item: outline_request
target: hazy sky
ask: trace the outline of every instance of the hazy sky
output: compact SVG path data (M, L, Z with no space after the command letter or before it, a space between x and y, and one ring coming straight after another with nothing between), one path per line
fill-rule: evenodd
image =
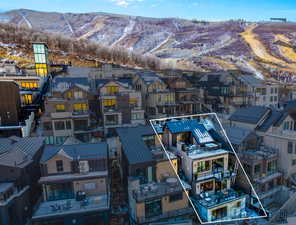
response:
M70 12L80 13L81 12L106 12L153 17L176 17L192 19L193 18L209 20L216 20L235 19L242 18L250 21L269 20L270 17L284 17L292 21L296 21L296 0L49 0L7 0L9 1L1 0L0 9L1 11L22 8L45 11Z

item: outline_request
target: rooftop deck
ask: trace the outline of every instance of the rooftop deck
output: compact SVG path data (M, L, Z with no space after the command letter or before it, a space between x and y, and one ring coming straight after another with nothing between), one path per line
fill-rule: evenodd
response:
M232 189L230 189L223 191L219 191L215 193L211 194L202 194L193 199L193 202L200 206L202 206L206 208L211 208L230 202L240 199L246 198L246 194L242 193L238 193L238 192Z
M32 218L33 220L36 219L53 217L60 216L69 215L71 214L82 213L107 210L109 209L109 199L107 195L101 195L99 196L93 196L89 197L84 201L77 201L74 199L63 200L44 202L41 203L38 208L35 212Z
M167 195L174 193L183 191L183 188L179 181L175 178L167 178L166 182L154 183L145 184L141 185L140 186L139 190L133 192L133 194L134 198L138 201L143 201L147 199L155 198ZM192 189L190 185L183 181L183 186L188 190Z

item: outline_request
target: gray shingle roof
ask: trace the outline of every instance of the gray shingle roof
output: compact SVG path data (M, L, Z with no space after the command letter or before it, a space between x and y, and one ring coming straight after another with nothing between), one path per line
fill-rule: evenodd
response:
M240 109L233 113L229 119L229 120L234 121L252 124L256 124L262 119L264 115L267 115L263 122L259 126L255 128L260 131L266 131L272 126L277 126L282 119L284 118L285 114L283 111L279 111L273 108L268 107L264 106L252 106L244 109Z
M97 143L89 143L85 144L69 145L47 145L44 150L40 162L43 163L47 161L53 157L61 150L62 150L69 156L76 159L78 158L81 159L90 159L107 158L107 144L104 142L101 142Z
M252 130L242 127L235 126L223 125L224 128L226 132L227 136L232 144L238 145L242 143L252 132Z
M263 80L261 80L257 78L253 75L242 75L238 76L239 81L240 80L247 85L257 87L261 87L263 84Z
M123 151L128 160L130 164L134 164L147 162L151 162L153 161L153 157L151 152L149 148L147 147L143 141L142 137L144 136L153 135L155 134L151 126L140 126L136 127L118 128L116 130L121 142L123 147Z
M262 117L269 109L268 107L262 106L251 106L251 107L240 109L239 109L232 114L229 119L229 120L234 121L246 123L257 124Z
M11 146L11 140L10 140L7 138L0 138L0 154L3 154L5 152L9 151L9 150Z
M11 139L7 138L5 144L6 142L5 146L1 144L1 148L6 150L5 151L4 153L0 155L0 164L3 165L15 167L22 167L28 164L39 150L42 148L44 142L44 138L42 137L28 137L24 138L17 139L19 140L17 141L12 141ZM2 139L0 143L4 143L4 139Z

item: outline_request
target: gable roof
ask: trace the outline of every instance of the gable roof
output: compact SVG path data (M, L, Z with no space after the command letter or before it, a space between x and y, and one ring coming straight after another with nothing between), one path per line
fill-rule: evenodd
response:
M107 144L104 142L100 142L98 143L77 144L75 145L47 145L44 150L43 154L40 161L42 163L44 163L52 158L56 155L60 153L61 151L69 157L75 159L81 159L83 160L90 159L107 158Z
M229 120L234 121L240 122L253 124L257 124L262 117L269 109L268 107L262 106L252 106L250 107L236 110L230 117Z
M90 91L90 85L87 77L68 77L58 76L54 78L52 82L52 87L54 91L64 92L74 86L76 86L86 91Z
M263 86L263 80L257 78L253 75L249 74L251 75L241 74L243 75L240 75L236 78L238 79L244 83L244 84L255 87L259 87Z
M143 82L147 85L149 85L153 83L158 81L162 83L164 83L159 76L155 73L151 71L141 71L137 73L137 74L142 81L143 79Z
M156 135L155 134L151 126L137 126L139 127L135 127L117 128L116 130L122 144L123 148L122 148L124 153L128 160L129 164L134 164L141 163L150 162L154 161L153 158L152 154L150 150L145 144L142 138L143 136L154 135Z
M234 121L252 124L256 125L260 120L264 120L256 127L257 130L262 131L267 131L270 127L274 126L278 126L281 122L287 115L284 111L280 111L276 109L264 106L253 106L246 108L237 110L237 111L232 114L229 119L230 121Z
M249 137L249 136L252 132L252 130L244 127L234 126L227 125L223 125L224 128L226 132L227 136L232 144L239 145Z

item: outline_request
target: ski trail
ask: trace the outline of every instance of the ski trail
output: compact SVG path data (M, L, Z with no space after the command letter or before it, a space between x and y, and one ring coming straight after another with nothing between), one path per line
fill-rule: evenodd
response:
M30 22L25 16L23 13L19 13L19 14L22 18L22 20L20 22L23 20L24 20L30 29L32 28L32 24Z
M149 53L151 53L157 50L158 49L167 42L169 41L169 40L172 36L172 34L169 34L167 38L163 41L160 43L155 47L148 52Z
M83 30L84 28L90 24L96 19L98 18L98 15L94 16L92 20L89 22L84 24L80 27L79 27L77 31Z
M68 27L73 35L75 35L74 31L71 25L67 19L66 18L64 13L63 16L63 17Z
M133 18L132 17L129 21L129 23L125 28L121 37L110 46L113 47L122 40L129 34L131 33L136 23L135 19Z

